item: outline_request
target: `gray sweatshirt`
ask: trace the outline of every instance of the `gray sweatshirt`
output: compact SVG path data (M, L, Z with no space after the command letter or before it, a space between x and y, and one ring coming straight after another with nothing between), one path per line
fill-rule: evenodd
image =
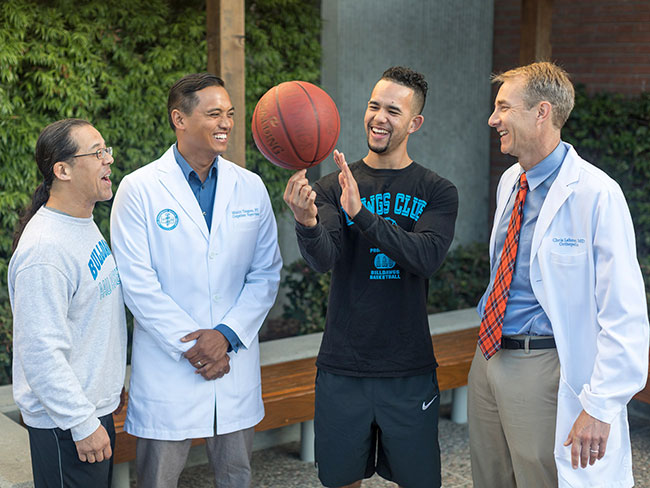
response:
M8 272L9 291L13 314L13 395L26 424L32 427L70 429L74 440L81 440L93 433L100 425L98 418L110 413L117 407L124 380L126 360L126 325L121 282L111 251L92 218L76 218L42 207L29 222L10 261Z

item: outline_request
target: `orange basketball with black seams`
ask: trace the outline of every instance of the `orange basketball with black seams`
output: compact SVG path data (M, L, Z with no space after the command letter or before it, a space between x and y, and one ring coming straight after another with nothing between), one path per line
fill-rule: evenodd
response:
M288 81L271 88L258 101L252 119L252 130L253 138L260 152L272 163L283 168L297 170L312 167L323 161L334 149L340 133L340 117L335 103L325 91L310 83L302 81Z

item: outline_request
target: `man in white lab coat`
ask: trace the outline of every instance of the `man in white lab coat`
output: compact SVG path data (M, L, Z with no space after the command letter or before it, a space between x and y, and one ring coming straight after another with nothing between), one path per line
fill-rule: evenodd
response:
M135 319L129 400L125 430L138 438L136 458L139 487L176 487L193 438L206 438L208 456L215 474L216 487L249 487L253 428L263 417L259 358L258 331L276 297L282 264L277 241L277 228L267 192L259 177L220 156L226 150L233 123L234 109L221 78L202 72L183 77L171 88L168 101L168 119L178 141L155 161L123 178L116 195L111 216L112 243L124 289L125 301Z
M543 62L521 67L493 77L501 85L488 124L499 132L502 152L518 157L518 162L503 174L497 190L497 206L490 243L491 280L478 308L481 319L479 343L469 376L469 430L474 487L633 487L630 444L626 404L645 384L648 368L648 322L644 286L636 254L634 230L626 202L618 183L578 156L574 148L562 141L559 134L574 105L574 89L566 73L554 64Z

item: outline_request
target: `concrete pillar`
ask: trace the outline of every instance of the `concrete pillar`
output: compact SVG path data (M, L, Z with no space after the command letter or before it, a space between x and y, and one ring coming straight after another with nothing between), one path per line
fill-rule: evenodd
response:
M313 419L301 423L301 460L305 462L314 462L315 458L315 454L314 441L315 438L314 433L314 423Z
M467 385L462 387L456 388L452 391L452 409L451 420L456 423L462 424L466 424L468 420L467 408L468 404L468 389Z

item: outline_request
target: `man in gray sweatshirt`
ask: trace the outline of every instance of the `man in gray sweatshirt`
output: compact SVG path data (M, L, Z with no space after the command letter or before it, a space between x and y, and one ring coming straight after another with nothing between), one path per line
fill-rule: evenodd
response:
M13 392L29 434L35 487L107 487L111 485L112 465L111 458L115 440L112 413L120 407L126 360L126 327L121 282L111 250L91 217L95 203L112 198L111 180L112 148L106 146L101 134L88 122L77 119L66 119L51 124L43 130L37 142L35 158L44 180L35 191L31 206L21 220L14 241L14 252L9 265L9 290L14 322Z

